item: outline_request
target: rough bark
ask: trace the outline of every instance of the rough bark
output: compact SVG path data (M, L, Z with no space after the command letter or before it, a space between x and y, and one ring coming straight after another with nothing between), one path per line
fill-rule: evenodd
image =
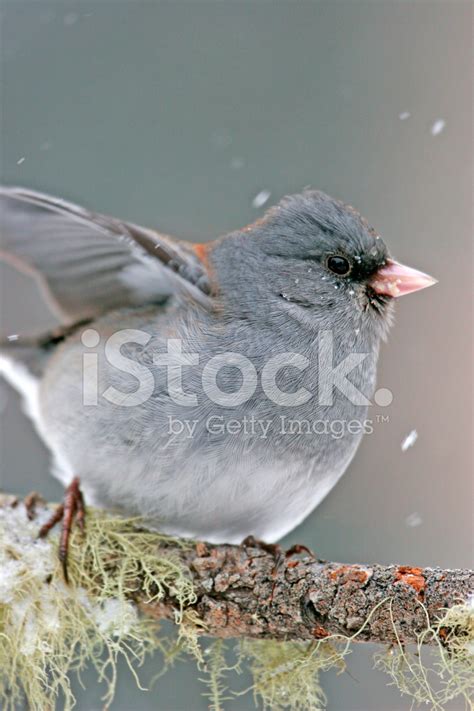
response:
M192 607L203 621L206 634L218 637L241 637L298 640L322 639L333 634L351 636L361 630L354 640L388 644L396 641L397 634L402 643L416 642L418 635L442 616L445 609L467 600L474 590L474 571L416 567L405 565L376 565L344 564L313 559L309 554L282 558L278 565L273 554L255 545L215 545L203 542L197 542L186 549L169 547L190 571L198 600ZM171 593L158 603L147 603L138 579L134 600L147 615L172 618L178 606ZM12 505L12 497L0 496L0 506Z
M416 642L417 636L427 628L427 613L431 625L442 616L443 610L467 599L474 589L474 570L448 570L396 565L392 566L343 564L312 559L307 555L289 558L276 568L274 556L258 548L208 544L199 542L183 558L192 573L198 598L195 608L210 635L222 637L242 637L305 640L321 639L333 634L352 635L363 628L355 640L389 644L396 641L395 627L401 642ZM143 606L149 614L168 617L174 606L170 598L155 606Z

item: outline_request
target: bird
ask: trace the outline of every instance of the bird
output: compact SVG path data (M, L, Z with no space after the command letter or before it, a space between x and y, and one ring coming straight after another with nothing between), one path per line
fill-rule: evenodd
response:
M291 531L317 507L349 467L364 434L370 430L369 408L373 405L379 349L390 328L396 298L435 284L435 278L394 260L380 235L354 208L313 189L285 197L252 224L206 243L194 244L26 188L6 186L0 189L1 258L36 279L61 324L55 331L37 336L17 334L1 345L0 372L22 395L26 411L52 454L52 472L66 487L65 502L51 523L76 517L83 523L84 503L139 517L151 527L171 535L224 543L239 543L249 535L273 544ZM63 558L68 543L64 533Z

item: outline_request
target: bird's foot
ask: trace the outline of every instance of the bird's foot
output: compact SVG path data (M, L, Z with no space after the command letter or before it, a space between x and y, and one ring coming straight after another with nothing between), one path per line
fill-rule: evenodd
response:
M249 547L258 548L272 555L275 559L276 567L280 567L287 559L295 555L303 553L307 553L310 557L315 558L314 554L307 546L296 544L285 550L280 544L266 542L249 535L242 541L241 546L245 548Z
M245 548L249 547L258 548L270 554L274 557L274 565L272 571L272 576L275 580L286 564L290 567L297 565L297 561L292 565L286 561L293 556L303 553L307 553L310 557L315 558L314 554L307 546L296 544L285 550L281 545L275 544L267 543L250 535L245 538L241 543L241 547ZM276 581L274 581L270 597L272 603L274 594Z
M240 547L243 548L256 548L268 553L272 555L275 559L283 554L283 548L278 544L272 543L268 543L260 539L255 538L253 535L249 535L241 542Z
M78 527L82 532L84 531L85 511L83 496L80 487L80 481L78 477L75 477L66 489L64 497L63 503L58 506L50 518L41 528L38 535L39 538L44 538L55 525L61 521L61 530L59 546L59 558L62 566L65 582L68 583L68 572L67 568L69 541L73 523L76 523Z
M27 517L30 521L34 520L36 516L36 508L38 504L44 504L45 502L44 498L38 493L34 491L32 491L23 499L23 503L26 511Z
M299 555L305 552L310 558L316 559L316 557L312 550L306 546L301 544L293 544L290 548L286 549L284 553L286 559L287 559L295 555Z

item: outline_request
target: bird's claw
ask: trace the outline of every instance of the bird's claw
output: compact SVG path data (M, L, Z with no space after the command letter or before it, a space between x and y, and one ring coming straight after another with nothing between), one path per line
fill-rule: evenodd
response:
M74 521L82 533L85 527L85 510L83 496L79 486L80 482L78 477L75 477L66 489L63 503L58 506L50 518L41 528L38 534L38 538L44 538L49 532L58 522L62 521L59 548L59 559L62 565L65 582L68 583L68 571L67 566L70 535Z
M307 553L310 557L315 558L314 554L306 545L296 544L285 550L280 544L266 542L249 535L242 541L241 546L246 548L249 547L258 548L272 555L275 559L277 565L281 565L285 560L294 555L303 553Z
M24 499L23 502L26 512L28 520L33 521L36 515L36 508L38 504L45 503L43 497L35 491L31 491Z
M250 535L244 539L240 545L244 548L250 547L257 548L271 554L274 558L274 565L272 569L271 574L274 580L269 601L272 603L276 584L276 578L285 566L287 559L294 555L306 553L315 560L315 554L307 547L303 545L296 544L285 550L280 544L270 543L257 539L254 536Z

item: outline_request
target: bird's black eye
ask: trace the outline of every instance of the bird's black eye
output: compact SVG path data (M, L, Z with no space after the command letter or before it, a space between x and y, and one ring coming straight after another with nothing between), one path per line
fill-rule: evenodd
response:
M338 255L328 256L326 264L329 270L336 274L340 276L345 276L350 272L351 268L350 262L345 257Z

